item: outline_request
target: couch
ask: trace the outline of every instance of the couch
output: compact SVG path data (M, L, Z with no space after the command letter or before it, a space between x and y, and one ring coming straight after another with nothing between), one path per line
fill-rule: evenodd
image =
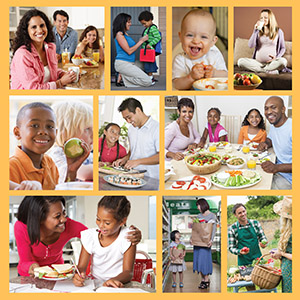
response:
M259 89L268 90L292 90L292 72L281 72L277 75L273 74L261 73L257 73L258 76L260 76L263 82L259 87ZM235 40L234 51L234 73L250 72L237 66L237 62L240 58L244 57L248 58L252 58L253 54L254 48L249 48L248 43L248 39L238 38ZM286 50L284 56L287 60L288 64L287 65L288 69L292 69L292 42L287 41L285 42Z

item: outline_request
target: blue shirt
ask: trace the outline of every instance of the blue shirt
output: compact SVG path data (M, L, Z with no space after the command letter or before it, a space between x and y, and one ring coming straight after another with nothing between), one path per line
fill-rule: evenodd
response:
M67 51L71 53L71 57L74 54L77 46L78 37L78 33L70 27L68 27L66 32L63 38L61 40L61 37L57 31L56 27L54 25L53 30L53 32L55 37L56 51L57 54L62 54L67 48Z
M276 157L276 164L291 164L292 162L292 119L288 118L286 121L283 125L279 127L275 127L271 124L269 135L268 133L268 137L272 142L273 147ZM291 183L292 183L292 173L278 173L285 178Z
M119 44L116 38L115 39L116 50L117 54L115 59L117 60L121 60L129 62L135 62L135 52L134 52L130 55L126 52L123 49ZM129 36L125 34L124 35L124 36L128 44L129 48L130 48L136 44L134 40Z

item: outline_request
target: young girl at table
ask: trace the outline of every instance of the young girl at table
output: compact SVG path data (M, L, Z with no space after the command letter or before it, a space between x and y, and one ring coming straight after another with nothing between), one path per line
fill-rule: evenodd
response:
M81 101L73 100L69 100L65 101L57 101L52 107L56 116L57 132L55 144L49 152L49 156L54 160L59 172L59 183L70 181L81 180L85 181L93 179L93 154L92 150L93 138L93 111L92 106ZM85 152L81 156L74 158L68 158L64 152L64 143L72 138L78 138L82 141L81 145Z
M75 286L83 286L86 278L86 271L91 258L91 275L95 278L103 282L103 286L119 288L131 280L133 274L133 270L136 252L136 246L134 246L125 238L129 229L126 226L127 218L130 212L130 203L125 196L105 196L99 201L97 210L96 221L98 228L87 229L81 233L81 237L82 247L78 264L78 268L80 275L76 273L73 278L73 282Z
M209 137L209 143L223 141L228 141L228 137L227 136L228 134L225 128L221 125L219 123L221 115L221 111L217 108L210 108L207 114L207 118L208 122L203 132L200 142L197 146L203 148L206 142L208 135Z
M104 131L103 135L99 140L99 167L110 164L118 159L123 157L126 156L127 152L126 150L119 142L120 133L121 129L119 125L114 123L108 123L104 129Z
M88 58L95 59L93 55L94 51L97 50L99 51L99 61L102 62L104 61L104 52L101 40L100 41L99 34L97 28L91 25L90 25L83 31L79 39L80 42L77 47L75 53L75 55L83 55L83 56Z
M254 108L250 110L249 110L242 123L242 126L240 131L238 140L238 144L244 144L244 142L248 142L247 143L251 142L260 143L265 141L267 137L267 134L265 129L265 125L263 117L259 111L260 110L258 110Z
M182 259L182 264L172 263L174 262L176 258L173 254L173 249L178 247L177 246L181 243L185 249L185 245L181 240L180 242L181 235L179 231L175 230L171 232L170 236L171 242L169 248L170 246L170 252L171 262L169 270L173 273L172 274L173 282L172 287L175 288L177 284L176 283L176 274L178 271L179 275L179 279L180 283L179 286L181 289L184 285L183 284L183 273L186 269L186 267L184 259L186 252L184 248L183 252L184 253L178 257Z

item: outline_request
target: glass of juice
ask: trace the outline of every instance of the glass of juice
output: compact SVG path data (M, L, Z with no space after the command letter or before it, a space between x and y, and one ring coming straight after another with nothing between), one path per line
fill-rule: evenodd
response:
M247 160L247 165L248 169L252 170L256 169L256 161L252 158L251 158Z
M99 62L100 55L99 50L93 50L93 59L97 62Z
M210 144L209 147L209 151L212 152L216 152L216 144Z
M248 145L244 145L242 149L242 152L246 154L250 152L250 147Z
M68 52L64 52L61 54L62 60L62 64L64 65L68 63L69 63L69 53Z

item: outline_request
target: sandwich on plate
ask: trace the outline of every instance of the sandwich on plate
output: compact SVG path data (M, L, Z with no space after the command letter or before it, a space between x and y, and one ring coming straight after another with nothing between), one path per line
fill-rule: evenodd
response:
M68 264L52 264L51 267L49 266L38 267L34 269L34 273L35 277L47 279L56 279L54 278L60 279L65 278L63 279L72 278L73 276L73 265L66 263Z

